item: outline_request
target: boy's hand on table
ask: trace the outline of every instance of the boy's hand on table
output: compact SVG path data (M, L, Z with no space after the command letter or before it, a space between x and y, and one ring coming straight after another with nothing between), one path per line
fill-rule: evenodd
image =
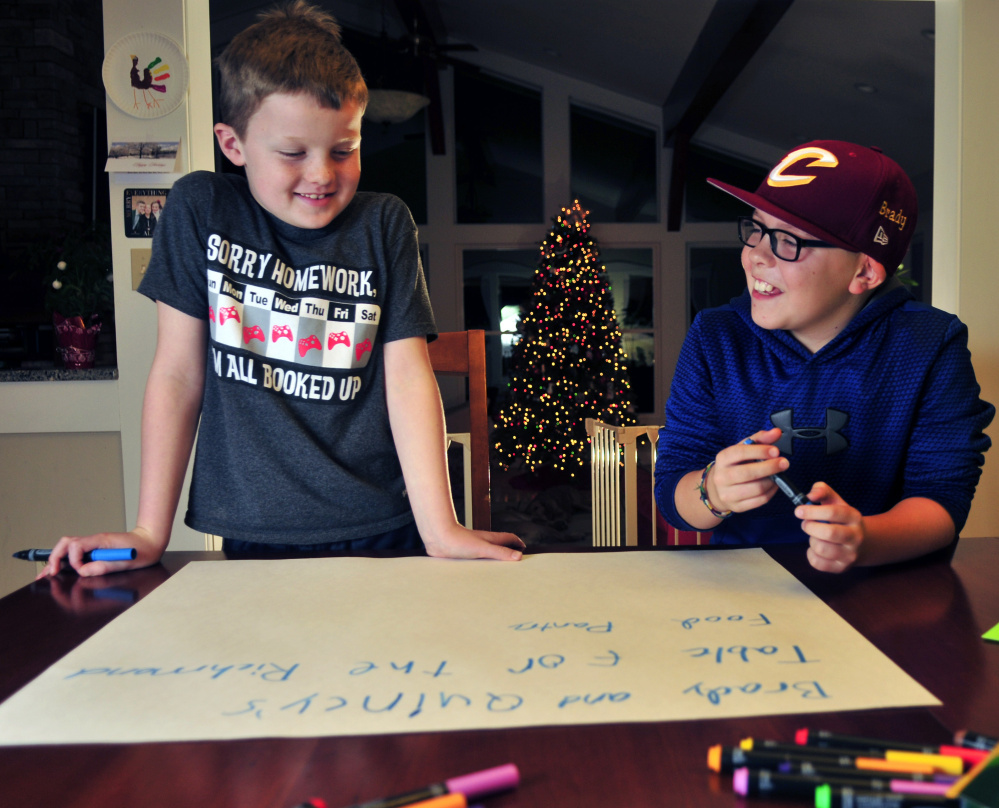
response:
M807 556L810 564L819 571L839 573L851 568L857 560L859 549L865 538L863 515L843 500L831 487L824 483L816 482L807 496L815 504L798 506L795 510L795 516L802 520L802 528L810 538Z
M773 474L787 470L790 461L780 456L779 449L772 445L781 437L781 431L775 428L750 435L750 442L742 442L724 449L718 453L707 477L707 488L709 501L716 510L740 513L760 507L771 500L778 489L770 478Z
M53 549L42 571L36 576L36 580L49 576L57 575L60 571L64 560L81 576L86 577L98 576L130 569L145 567L157 563L162 556L164 548L144 528L137 528L127 533L102 533L79 537L73 536L62 537ZM93 561L84 564L83 556L87 551L106 548L136 548L136 558L128 561Z
M470 530L458 524L437 536L433 537L423 536L428 555L432 557L469 559L481 558L508 561L517 561L521 559L525 543L513 533Z

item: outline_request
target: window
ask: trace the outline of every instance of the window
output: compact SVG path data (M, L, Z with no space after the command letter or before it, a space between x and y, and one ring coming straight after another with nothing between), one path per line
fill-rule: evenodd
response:
M601 248L601 255L611 287L619 325L622 331L622 346L627 357L625 364L628 369L634 406L637 413L652 413L655 408L655 388L654 367L655 353L653 251L648 248Z
M746 282L741 263L742 246L705 246L689 245L688 250L688 262L690 306L690 321L699 311L728 303L730 299L741 294L746 289ZM735 224L731 226L735 233Z
M493 249L465 250L463 259L465 328L486 330L487 381L492 399L508 383L513 345L519 340L519 322L522 314L530 304L533 279L539 256L537 248L508 250ZM652 412L654 408L654 372L655 342L653 291L653 251L648 248L600 248L600 259L605 268L614 298L615 311L622 331L622 344L626 354L634 404L637 412Z
M361 160L362 170L358 190L391 193L401 198L410 209L416 222L423 225L427 222L426 111L421 111L406 121L393 124L376 123L365 119L362 125ZM353 29L343 28L343 42L355 58L370 88L382 87L424 93L422 70L410 54L398 50L382 39Z
M656 131L607 115L572 105L570 112L571 194L591 213L590 222L658 222Z
M504 388L509 378L509 366L513 346L519 338L517 331L521 314L529 304L531 296L531 285L538 259L538 249L501 250L497 249L464 250L464 298L465 328L486 330L487 384L492 399L498 390Z
M361 158L362 171L358 190L390 193L399 197L406 203L418 224L424 224L428 222L427 201L425 123L426 113L422 111L407 121L396 124L381 124L364 120L362 127Z
M543 221L543 178L541 131L541 96L538 91L507 82L468 68L456 69L454 79L455 108L456 216L457 223L531 223Z
M708 183L707 178L711 177L743 189L755 189L766 176L767 169L752 165L712 152L692 147L688 156L684 211L686 222L719 222L730 221L734 223L739 216L747 215L749 209L746 204Z

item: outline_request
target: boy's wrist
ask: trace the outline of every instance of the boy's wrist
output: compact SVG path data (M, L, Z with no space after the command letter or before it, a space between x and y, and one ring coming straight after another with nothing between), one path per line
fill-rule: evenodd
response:
M707 465L702 472L698 486L700 500L713 516L719 519L726 519L734 513L730 510L720 510L714 507L711 501L708 491L708 479L710 472L715 464L715 460L711 460Z

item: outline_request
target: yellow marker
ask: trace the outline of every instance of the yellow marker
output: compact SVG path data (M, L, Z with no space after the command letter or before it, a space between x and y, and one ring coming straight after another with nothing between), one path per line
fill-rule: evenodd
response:
M897 750L885 750L885 759L889 761L922 763L933 767L934 772L952 775L961 775L964 770L964 761L960 758L955 756L909 752Z

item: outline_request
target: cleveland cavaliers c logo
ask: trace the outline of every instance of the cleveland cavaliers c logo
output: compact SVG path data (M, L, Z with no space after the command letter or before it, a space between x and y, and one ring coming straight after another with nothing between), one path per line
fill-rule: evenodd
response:
M831 168L838 166L838 159L830 152L824 149L816 147L806 147L794 151L787 155L770 173L767 180L767 184L774 187L788 187L809 184L815 177L811 175L785 175L781 173L799 160L812 158L812 162L808 163L806 167L810 168L814 167Z

